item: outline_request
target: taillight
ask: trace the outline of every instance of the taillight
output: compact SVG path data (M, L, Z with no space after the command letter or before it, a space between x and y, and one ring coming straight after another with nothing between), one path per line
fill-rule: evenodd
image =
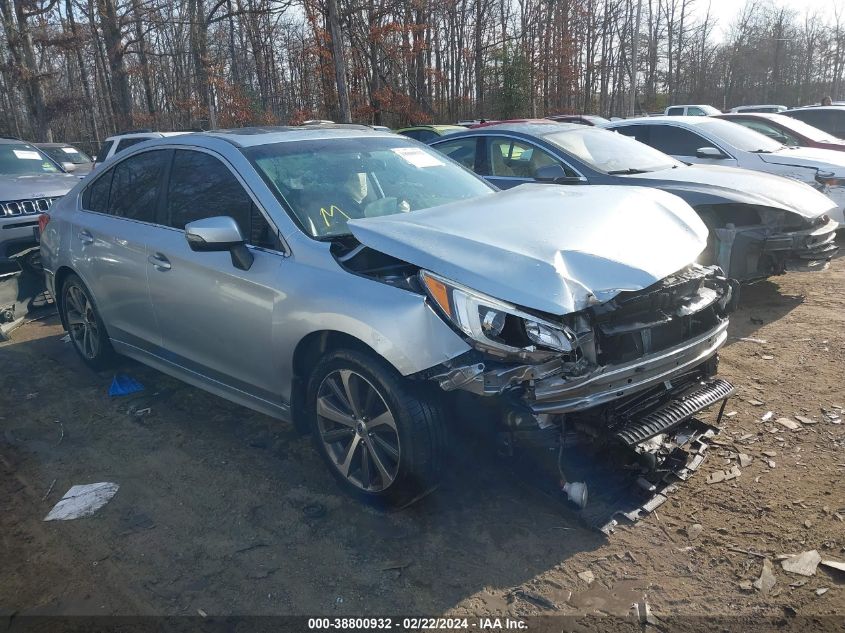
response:
M41 213L38 219L39 233L43 234L44 231L51 218L48 213Z

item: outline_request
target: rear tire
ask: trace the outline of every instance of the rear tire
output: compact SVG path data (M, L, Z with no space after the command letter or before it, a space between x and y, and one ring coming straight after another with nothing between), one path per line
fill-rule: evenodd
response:
M99 314L90 292L80 278L74 274L70 274L63 282L61 292L61 301L62 319L67 328L72 343L76 351L85 363L96 371L105 369L113 363L115 355L104 324Z
M420 498L436 486L445 452L443 416L440 407L424 385L417 385L399 375L389 364L374 354L355 350L343 349L330 352L318 362L308 382L305 405L315 445L344 492L364 502L380 506L403 506Z

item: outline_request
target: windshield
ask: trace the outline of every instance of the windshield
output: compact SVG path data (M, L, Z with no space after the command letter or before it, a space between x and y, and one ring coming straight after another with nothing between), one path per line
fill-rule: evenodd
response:
M795 132L815 142L821 142L838 143L842 141L831 136L831 134L802 121L788 116L780 115L775 118L778 125Z
M728 121L713 119L696 124L696 128L742 151L767 153L777 151L783 148L783 145L759 133L741 125Z
M664 170L680 164L671 157L636 140L618 133L596 128L585 127L577 129L557 132L544 135L544 139L562 149L594 169L604 173L633 173Z
M61 163L71 163L77 165L86 164L92 162L89 156L73 147L69 146L58 147L42 148L43 151L55 160Z
M433 150L402 137L364 137L360 138L328 138L319 140L284 142L248 148L243 151L278 196L292 212L299 224L310 236L323 239L349 235L347 220L405 213L493 193L495 189L454 162Z
M13 175L38 175L48 173L61 173L55 163L33 146L23 143L13 144L0 144L0 174Z

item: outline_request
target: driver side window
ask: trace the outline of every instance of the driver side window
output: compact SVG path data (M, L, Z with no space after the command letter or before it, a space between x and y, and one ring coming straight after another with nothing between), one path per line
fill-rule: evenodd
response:
M513 178L534 179L538 169L552 165L560 165L564 170L567 176L578 176L574 171L543 149L528 143L504 137L492 137L488 143L488 158L487 165L490 176Z
M279 251L280 246L278 239L267 221L254 204L246 191L228 168L218 159L206 153L187 150L175 150L167 191L167 199L165 211L165 225L182 230L186 224L204 218L219 216L229 216L235 220L247 242L252 245Z

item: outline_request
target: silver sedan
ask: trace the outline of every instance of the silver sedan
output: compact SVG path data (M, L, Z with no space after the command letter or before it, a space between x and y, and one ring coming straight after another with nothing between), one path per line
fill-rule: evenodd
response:
M455 162L410 139L360 126L324 126L237 130L179 136L142 143L108 161L60 201L43 220L42 251L48 286L56 297L62 321L83 361L95 368L105 367L116 354L128 356L204 389L308 430L342 488L370 502L407 503L436 484L453 422L445 413L465 411L510 443L532 429L555 446L563 442L564 418L589 436L612 440L633 460L652 450L656 473L666 451L659 440L701 408L729 395L730 387L713 379L716 352L725 340L734 287L717 270L693 264L706 245L707 230L690 206L671 194L645 188L527 185L501 193ZM675 401L684 402L683 415L664 412ZM643 417L660 408L660 423Z

